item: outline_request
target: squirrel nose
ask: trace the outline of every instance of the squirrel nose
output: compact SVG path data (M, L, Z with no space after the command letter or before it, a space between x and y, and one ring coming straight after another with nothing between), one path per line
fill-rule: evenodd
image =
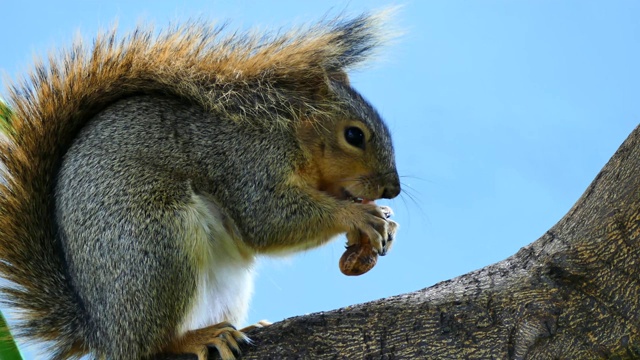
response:
M381 196L383 198L391 199L396 197L401 191L401 187L399 181L400 180L396 177L391 183L385 187L383 192Z

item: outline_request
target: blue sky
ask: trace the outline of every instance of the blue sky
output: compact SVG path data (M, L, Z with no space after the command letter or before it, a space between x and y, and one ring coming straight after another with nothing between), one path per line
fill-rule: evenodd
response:
M249 322L265 319L276 321L291 316L332 309L420 289L504 259L543 234L566 213L640 119L640 1L488 1L413 1L405 2L393 25L405 33L382 52L380 58L352 75L352 84L369 99L386 119L394 137L398 166L406 193L387 203L395 209L395 219L401 226L395 247L372 271L360 277L344 277L337 266L345 242L341 238L325 247L284 259L261 260ZM101 28L108 28L117 19L122 30L127 30L142 22L153 22L158 27L193 17L230 22L232 28L272 29L310 22L329 12L356 13L395 4L383 1L243 1L128 1L4 2L3 7L0 70L12 80L29 68L34 54L45 55L47 50L68 44L79 32L88 39Z

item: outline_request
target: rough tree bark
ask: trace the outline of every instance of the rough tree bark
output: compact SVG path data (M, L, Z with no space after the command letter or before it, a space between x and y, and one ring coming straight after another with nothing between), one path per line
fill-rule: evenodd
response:
M501 262L416 292L327 312L288 319L268 327L250 332L254 345L244 346L242 359L589 359L612 358L617 359L640 358L640 165L640 127L637 127L619 149L568 213L542 237Z

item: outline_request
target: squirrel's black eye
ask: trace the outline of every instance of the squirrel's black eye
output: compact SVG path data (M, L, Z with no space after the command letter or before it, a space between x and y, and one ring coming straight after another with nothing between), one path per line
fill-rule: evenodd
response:
M345 140L351 145L360 148L364 149L365 138L364 134L360 128L356 127L349 127L345 129Z

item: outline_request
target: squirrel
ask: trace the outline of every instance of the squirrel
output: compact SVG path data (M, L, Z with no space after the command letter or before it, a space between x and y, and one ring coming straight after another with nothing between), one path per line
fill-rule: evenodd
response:
M377 111L350 85L347 71L367 60L382 42L385 15L377 13L319 21L316 25L276 35L226 34L223 28L192 21L160 33L142 27L121 38L114 29L98 36L91 46L79 42L36 66L26 79L9 88L10 124L0 145L0 160L5 167L0 184L0 275L10 282L1 289L5 304L19 311L18 335L47 344L46 351L52 359L78 358L139 359L162 353L190 353L206 360L209 346L217 349L223 359L236 359L240 343L250 341L236 326L244 322L252 289L253 265L257 256L284 254L314 248L345 232L350 244L367 237L378 255L386 254L398 225L388 218L391 209L375 204L375 199L396 197L401 190L390 133Z

